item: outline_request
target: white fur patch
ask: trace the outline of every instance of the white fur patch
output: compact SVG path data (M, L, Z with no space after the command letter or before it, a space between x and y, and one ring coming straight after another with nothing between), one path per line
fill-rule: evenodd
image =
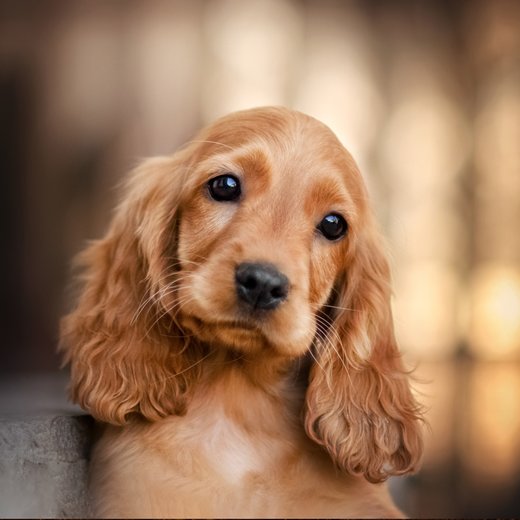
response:
M251 438L239 427L229 419L220 411L215 411L215 416L204 432L205 437L203 444L206 457L216 472L220 473L229 483L238 484L251 472L260 472L264 467L264 461L255 447Z

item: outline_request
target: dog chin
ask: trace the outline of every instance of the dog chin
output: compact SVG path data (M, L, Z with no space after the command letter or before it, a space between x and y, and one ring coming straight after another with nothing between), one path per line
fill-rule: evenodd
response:
M302 337L298 337L296 341L291 341L287 335L281 336L279 341L273 341L272 336L276 337L271 329L269 336L256 327L246 322L232 321L206 321L194 316L183 316L181 320L182 327L191 334L208 345L225 349L239 354L252 356L259 355L271 357L278 359L282 358L293 359L300 357L307 352L311 345L314 336L310 331Z
M254 354L271 350L276 348L265 337L260 330L246 323L235 322L231 321L227 322L212 322L204 320L194 316L183 316L181 320L181 324L187 331L195 336L200 340L210 345L217 345L237 352Z

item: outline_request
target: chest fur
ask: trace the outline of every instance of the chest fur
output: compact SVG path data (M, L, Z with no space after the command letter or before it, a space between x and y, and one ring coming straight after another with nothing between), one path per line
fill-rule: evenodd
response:
M96 504L96 513L123 516L152 516L156 513L163 516L229 516L229 511L269 511L274 496L280 495L280 486L287 488L287 482L296 482L297 467L301 464L301 441L297 432L282 428L277 435L260 427L256 430L250 430L239 424L221 410L214 407L184 417L167 419L157 424L107 431L96 448L93 459L93 472L102 478L94 479L92 489ZM118 501L117 510L111 510Z
M93 452L91 488L95 514L104 517L279 517L287 516L308 517L360 516L368 510L374 510L376 516L390 516L391 511L383 509L389 502L385 491L379 486L370 485L363 479L338 473L326 453L306 437L299 416L298 401L277 399L249 389L247 401L240 386L231 387L224 393L214 384L211 392L201 392L194 398L186 416L169 417L155 423L138 423L120 428L108 427Z

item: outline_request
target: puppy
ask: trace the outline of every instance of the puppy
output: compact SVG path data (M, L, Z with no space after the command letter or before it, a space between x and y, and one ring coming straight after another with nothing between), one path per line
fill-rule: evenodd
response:
M74 310L63 319L61 348L71 369L71 398L106 426L93 451L90 486L95 515L108 517L399 517L384 483L386 477L415 471L422 453L421 409L412 395L394 336L390 303L389 269L369 206L366 189L354 160L326 126L307 115L281 108L261 108L231 114L216 121L173 156L149 160L130 175L107 234L83 251L80 260L84 268L80 297Z

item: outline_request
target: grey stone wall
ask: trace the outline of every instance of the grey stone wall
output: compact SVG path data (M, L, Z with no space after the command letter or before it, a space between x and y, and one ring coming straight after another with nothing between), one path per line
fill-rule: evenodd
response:
M84 517L90 516L87 493L87 471L94 424L93 419L66 402L63 376L9 378L0 383L0 517L6 518L37 517L43 518Z

